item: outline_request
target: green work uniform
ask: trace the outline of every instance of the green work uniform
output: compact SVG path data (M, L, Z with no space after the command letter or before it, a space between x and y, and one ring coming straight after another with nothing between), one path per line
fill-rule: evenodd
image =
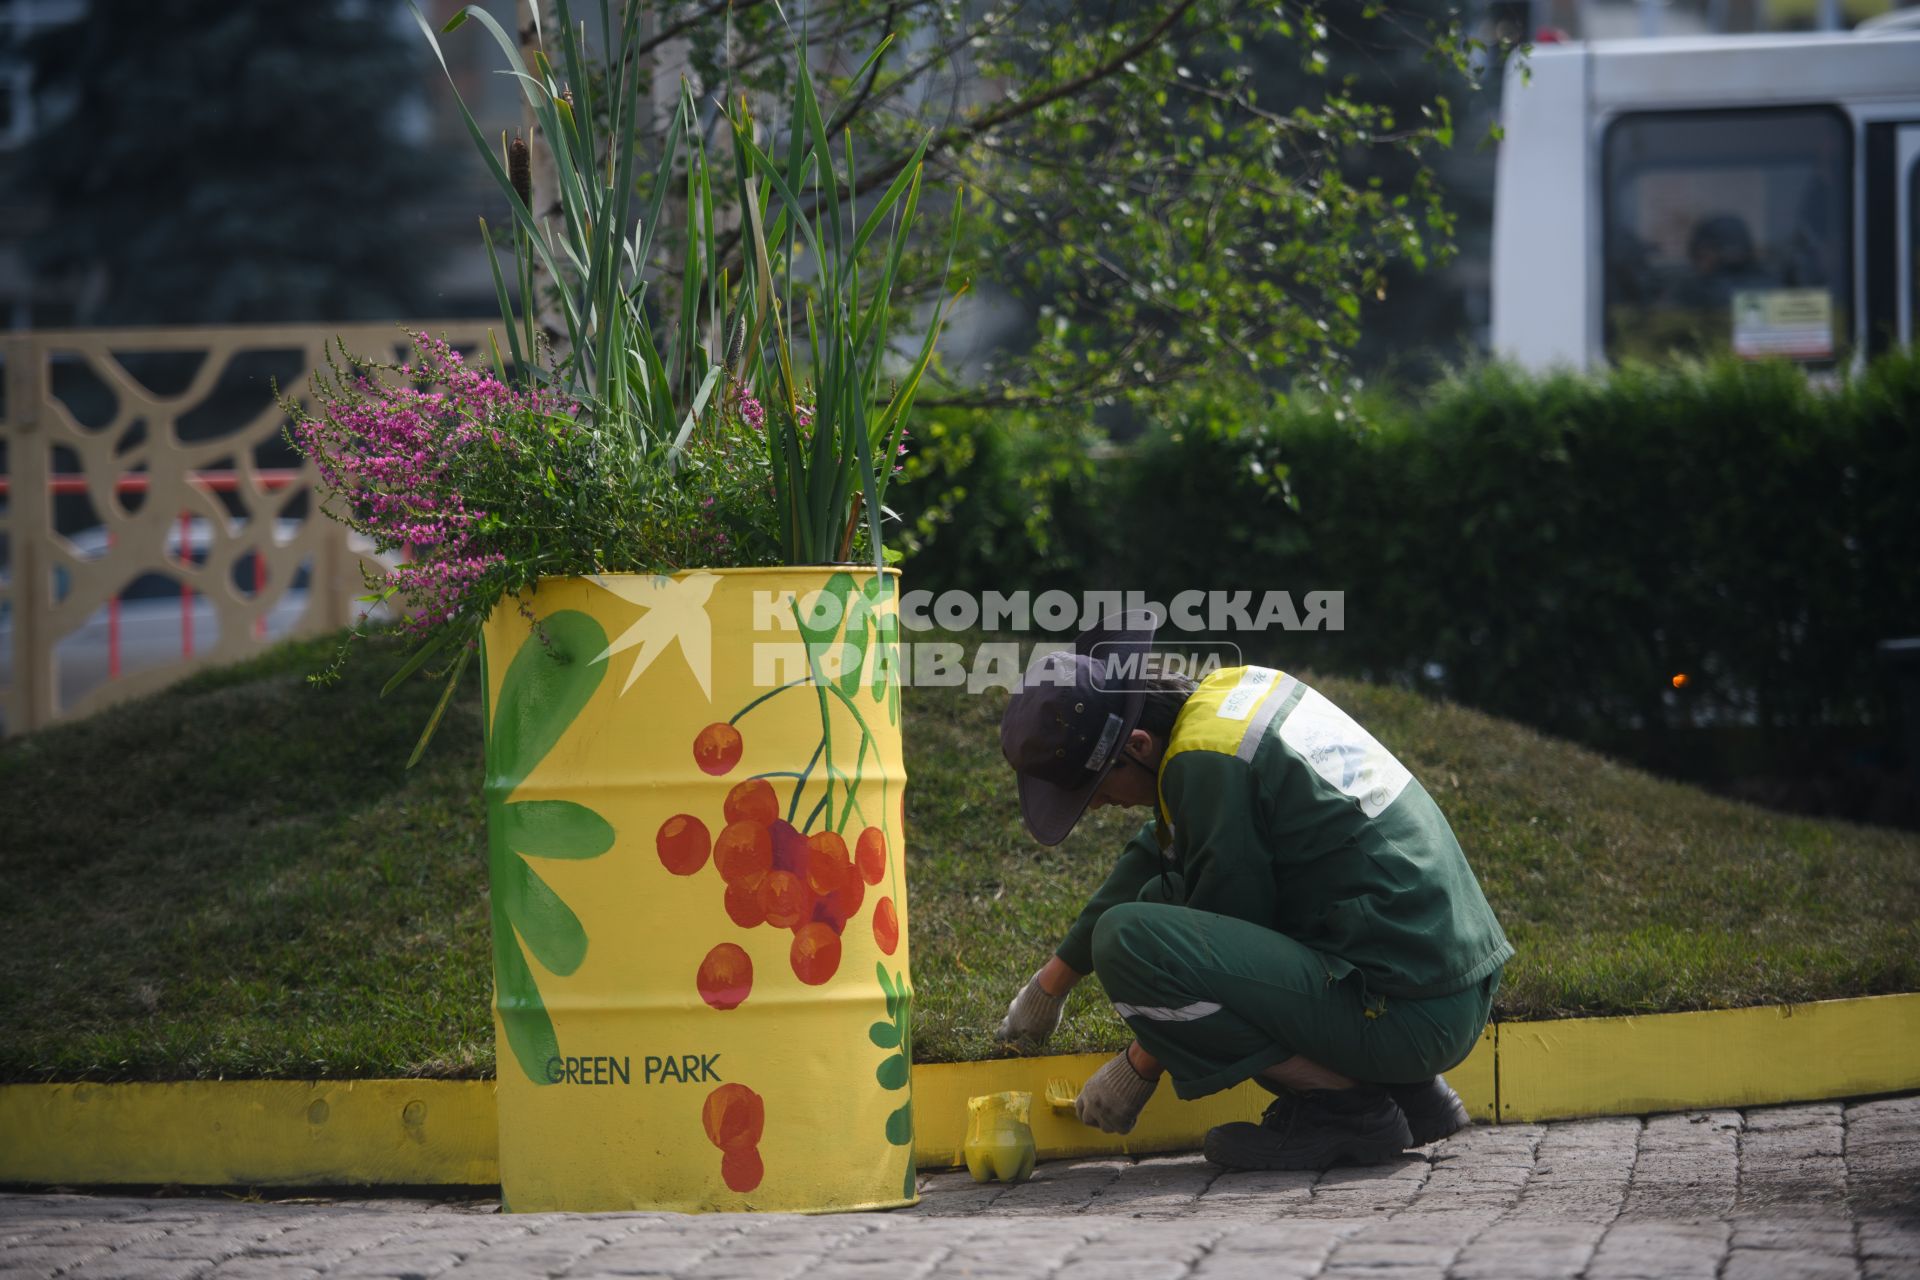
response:
M1383 746L1325 697L1284 672L1252 666L1220 670L1201 682L1176 719L1158 774L1160 820L1143 825L1057 950L1076 972L1095 972L1142 1045L1168 1068L1180 1097L1198 1097L1232 1085L1296 1054L1368 1083L1412 1083L1448 1069L1464 1059L1484 1027L1501 968L1513 953L1450 827L1432 797Z

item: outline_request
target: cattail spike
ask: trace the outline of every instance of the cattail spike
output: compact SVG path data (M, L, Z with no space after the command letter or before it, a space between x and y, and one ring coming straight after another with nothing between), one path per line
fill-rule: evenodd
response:
M532 212L532 193L530 152L527 140L519 136L517 131L508 146L508 166L510 181L515 193L528 211Z
M725 358L725 366L729 377L736 379L741 375L741 366L744 355L746 335L746 321L745 308L741 307L736 312L734 323L728 342Z

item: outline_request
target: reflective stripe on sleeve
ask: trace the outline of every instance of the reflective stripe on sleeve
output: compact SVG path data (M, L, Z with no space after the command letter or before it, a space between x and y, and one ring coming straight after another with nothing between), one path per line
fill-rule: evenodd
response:
M1287 676L1271 690L1252 716L1236 750L1236 757L1248 763L1252 762L1267 729L1280 708L1286 703L1299 682L1293 677Z
M1222 1006L1216 1002L1199 1001L1178 1008L1137 1006L1116 1002L1113 1007L1118 1014L1124 1018L1136 1016L1159 1022L1182 1022L1195 1020L1220 1011Z

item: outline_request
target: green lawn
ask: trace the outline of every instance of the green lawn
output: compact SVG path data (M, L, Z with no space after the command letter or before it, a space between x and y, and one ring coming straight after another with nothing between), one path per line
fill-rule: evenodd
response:
M487 1075L492 1067L477 698L471 682L421 766L400 770L436 690L422 681L381 702L375 693L399 657L391 645L358 655L340 685L316 690L301 679L330 652L330 641L289 647L83 722L0 744L0 889L16 959L0 973L0 1080L145 1079L224 1076ZM1404 759L1445 807L1517 949L1497 1005L1500 1018L1693 1009L1920 989L1920 836L1775 815L1658 780L1497 719L1349 680L1316 681ZM1135 821L1099 814L1057 850L1038 848L1022 833L995 731L1005 694L909 689L906 721L913 961L919 997L916 1052L925 1061L983 1056L1006 1000L1049 951ZM1057 1049L1114 1048L1126 1035L1091 983L1072 999Z

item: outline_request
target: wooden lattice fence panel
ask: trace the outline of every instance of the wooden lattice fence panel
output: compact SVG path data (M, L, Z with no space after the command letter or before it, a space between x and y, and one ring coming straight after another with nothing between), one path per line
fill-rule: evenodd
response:
M338 525L318 515L313 467L284 448L284 417L262 372L269 368L284 392L306 400L310 375L336 335L355 353L385 359L406 350L405 328L384 324L359 326L45 331L0 336L4 373L4 492L0 508L0 720L13 735L156 689L201 666L239 660L284 637L336 629L349 623L363 588L359 554ZM415 323L470 351L485 341L483 322ZM154 642L172 608L180 651L170 655Z

